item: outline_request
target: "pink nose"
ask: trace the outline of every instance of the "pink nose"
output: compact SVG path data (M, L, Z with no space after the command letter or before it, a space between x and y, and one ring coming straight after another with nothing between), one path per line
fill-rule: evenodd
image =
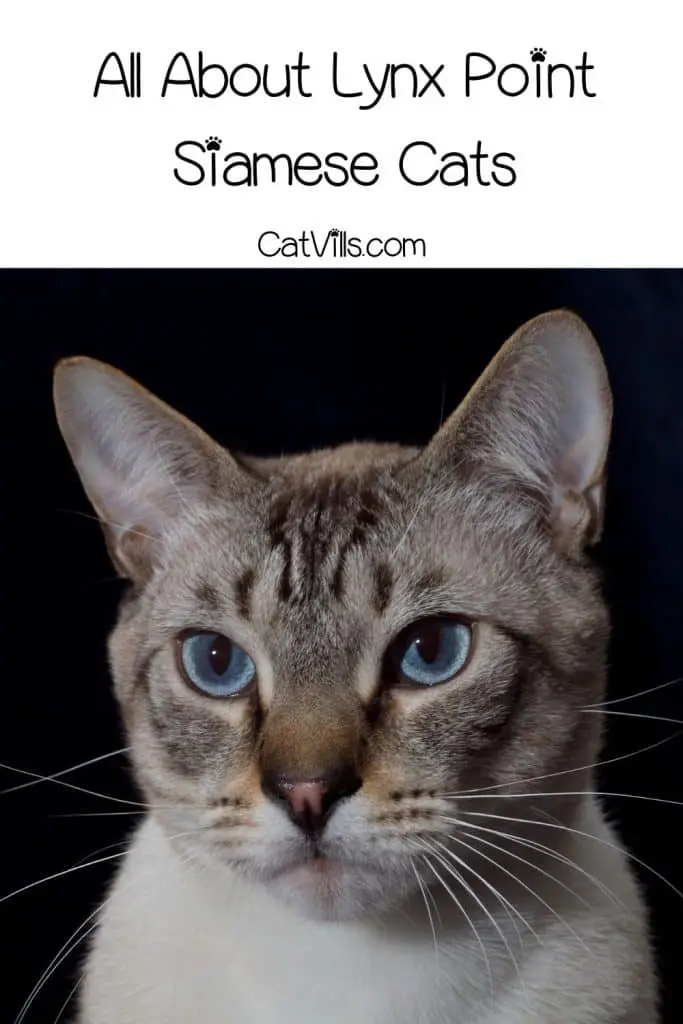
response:
M295 819L313 818L321 818L324 812L323 805L323 798L328 788L322 781L306 781L297 783L284 788L284 794L291 808L292 813Z
M361 780L353 767L326 773L317 778L299 781L273 771L264 771L262 778L262 789L274 802L285 803L290 819L311 837L321 833L329 816L338 802L353 795L361 787Z

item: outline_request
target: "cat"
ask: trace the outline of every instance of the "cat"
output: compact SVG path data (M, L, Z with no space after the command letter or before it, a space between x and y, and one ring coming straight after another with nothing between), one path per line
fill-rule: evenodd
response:
M604 363L589 328L575 314L561 309L530 320L509 339L461 404L423 449L367 443L269 459L230 453L118 370L86 357L68 358L56 366L54 395L60 430L103 529L111 560L130 586L109 641L110 665L137 781L149 807L101 910L80 989L77 1024L656 1024L658 999L647 912L624 852L595 795L603 716L583 710L604 700L608 615L589 549L601 535L612 400Z

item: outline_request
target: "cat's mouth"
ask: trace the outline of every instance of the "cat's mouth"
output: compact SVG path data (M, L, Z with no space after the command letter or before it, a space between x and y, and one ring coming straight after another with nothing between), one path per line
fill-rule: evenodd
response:
M340 858L332 855L328 851L324 850L320 842L314 840L303 853L298 861L289 866L289 870L294 870L303 868L307 868L312 872L322 874L330 873L336 869L338 870L345 866Z
M315 878L329 878L333 876L339 876L350 871L358 870L359 864L350 862L347 858L326 847L322 840L312 840L294 856L285 863L274 873L276 877L282 878L295 874L302 878L306 877Z
M364 916L370 908L378 909L396 901L405 890L405 878L402 872L387 870L386 865L348 851L335 849L333 844L329 849L323 844L300 850L297 855L286 858L277 869L273 871L266 883L275 895L307 917L320 920L351 920Z

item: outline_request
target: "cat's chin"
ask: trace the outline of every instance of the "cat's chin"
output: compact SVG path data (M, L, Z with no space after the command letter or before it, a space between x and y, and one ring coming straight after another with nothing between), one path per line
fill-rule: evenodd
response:
M280 900L298 911L305 917L316 920L333 921L356 920L363 917L369 912L385 909L398 901L406 888L397 879L391 880L386 873L373 868L324 857L308 860L287 868L270 878L265 884L268 890Z

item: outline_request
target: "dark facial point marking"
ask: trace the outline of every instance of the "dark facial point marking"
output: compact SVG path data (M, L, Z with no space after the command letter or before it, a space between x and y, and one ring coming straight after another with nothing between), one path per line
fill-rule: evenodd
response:
M377 612L381 614L385 611L389 604L391 598L393 587L393 574L391 569L387 563L380 563L375 570L375 575L374 606Z
M212 611L217 611L220 607L220 597L216 588L211 584L204 580L198 584L195 591L197 599L200 603Z
M280 550L283 560L283 567L278 589L280 598L284 602L288 601L292 594L291 572L292 550L291 542L285 533L285 529L289 511L289 505L287 501L283 500L277 503L273 511L268 527L271 547L273 551Z
M441 568L435 568L422 574L413 584L412 589L415 598L418 599L423 596L431 594L444 586L447 580L447 574Z
M238 612L244 619L249 620L251 609L250 604L251 594L254 582L254 572L248 569L237 581L235 585L235 599Z
M326 586L337 600L343 597L345 564L351 549L364 547L369 533L379 522L379 499L368 486L360 488L357 481L334 477L328 477L309 487L303 487L281 494L272 507L268 530L272 550L280 553L283 561L278 590L282 602L298 602L311 597L317 587ZM337 557L331 565L329 555L334 546L337 550Z

